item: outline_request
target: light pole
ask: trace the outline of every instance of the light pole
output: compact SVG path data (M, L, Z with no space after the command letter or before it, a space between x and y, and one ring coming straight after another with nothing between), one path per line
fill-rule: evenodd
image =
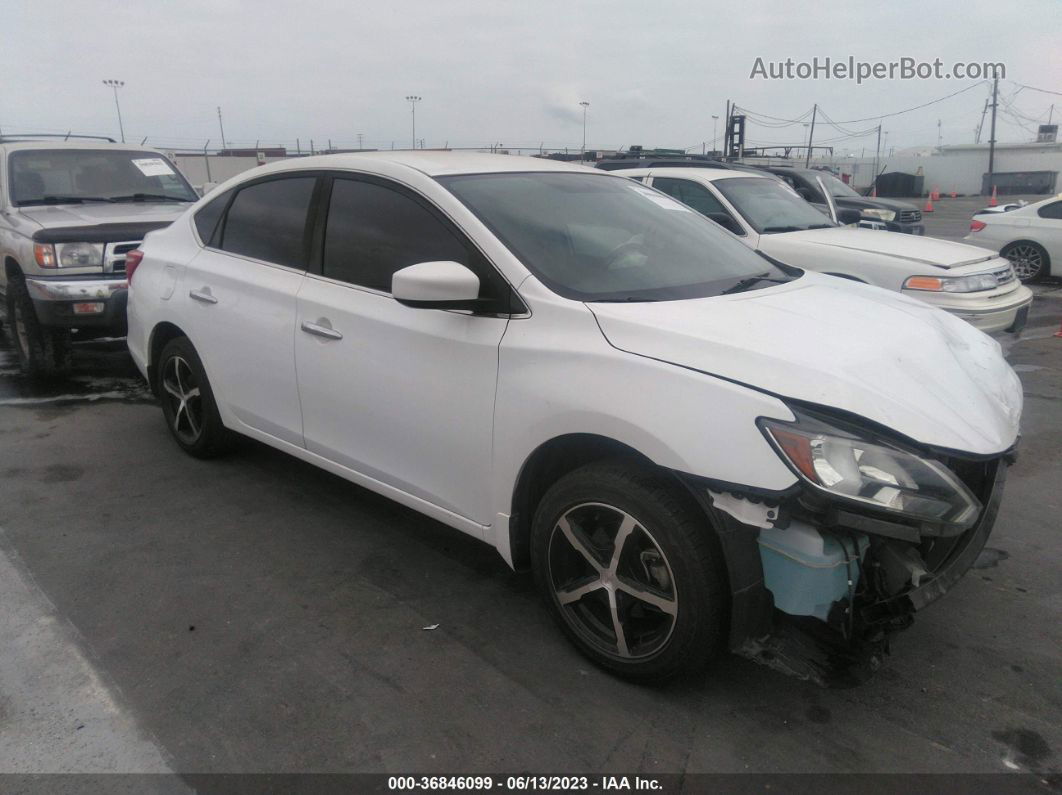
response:
M717 124L719 117L718 115L712 115L713 123L713 137L712 141L713 145L713 155L717 151L716 147L717 135Z
M118 89L124 86L124 81L110 79L102 80L103 84L113 89L121 136L121 141L125 143L124 133L118 97Z
M583 136L581 154L583 159L585 159L586 143L587 113L590 103L587 101L582 101L579 103L583 109Z
M415 106L417 102L421 101L422 97L415 95L406 95L406 100L410 102L411 108L413 149L417 149L417 143L415 127Z

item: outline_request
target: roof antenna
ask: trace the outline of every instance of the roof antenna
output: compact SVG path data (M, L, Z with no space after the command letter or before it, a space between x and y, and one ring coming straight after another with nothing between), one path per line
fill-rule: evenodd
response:
M72 132L72 130L68 130L68 132L64 138L64 141L68 140Z
M148 137L149 136L145 136L142 140L140 145L143 146L145 143Z

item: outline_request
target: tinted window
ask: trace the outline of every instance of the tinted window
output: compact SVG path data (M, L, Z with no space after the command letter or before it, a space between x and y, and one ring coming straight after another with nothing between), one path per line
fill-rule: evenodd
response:
M657 177L653 181L653 187L675 198L703 214L722 213L727 212L719 201L706 187L688 180Z
M1051 219L1062 219L1062 201L1043 206L1037 211L1040 217Z
M836 226L823 216L821 212L802 199L782 183L773 179L753 177L717 179L714 185L756 231L762 233L777 233Z
M324 276L390 293L393 273L405 267L426 261L454 261L469 266L470 260L468 249L444 224L423 206L406 195L374 183L337 178L333 186L325 233L323 271Z
M231 195L230 191L212 200L195 213L194 222L199 236L204 245L210 245L221 216Z
M316 179L311 177L276 179L251 185L238 192L226 216L221 247L227 251L290 267L304 268L306 263L306 227L307 213Z

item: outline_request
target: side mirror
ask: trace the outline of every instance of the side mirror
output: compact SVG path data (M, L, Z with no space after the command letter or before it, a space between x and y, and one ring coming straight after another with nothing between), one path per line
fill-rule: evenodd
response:
M859 210L851 208L838 208L837 213L839 223L845 225L858 224L862 218L861 213Z
M395 300L407 306L418 308L443 309L475 309L479 307L480 279L465 266L453 261L430 261L409 266L394 273L392 279L392 294Z

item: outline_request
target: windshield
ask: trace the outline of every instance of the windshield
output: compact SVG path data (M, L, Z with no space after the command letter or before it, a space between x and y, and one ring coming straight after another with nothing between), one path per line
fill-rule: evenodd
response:
M824 172L815 176L822 178L823 183L833 197L859 197L861 195L841 180L830 174Z
M139 151L69 149L54 150L33 149L13 152L9 160L11 202L17 206L41 204L83 203L93 201L169 201L192 202L198 198L186 181L161 154Z
M771 286L771 280L788 281L791 277L706 218L671 198L623 177L574 173L504 173L442 177L438 180L483 221L542 282L562 296L582 301L634 301L673 300L719 295L742 282L741 290Z
M820 211L803 199L790 188L777 180L757 177L716 179L713 184L746 219L757 232L764 233L799 231L816 228L826 228L834 226Z

